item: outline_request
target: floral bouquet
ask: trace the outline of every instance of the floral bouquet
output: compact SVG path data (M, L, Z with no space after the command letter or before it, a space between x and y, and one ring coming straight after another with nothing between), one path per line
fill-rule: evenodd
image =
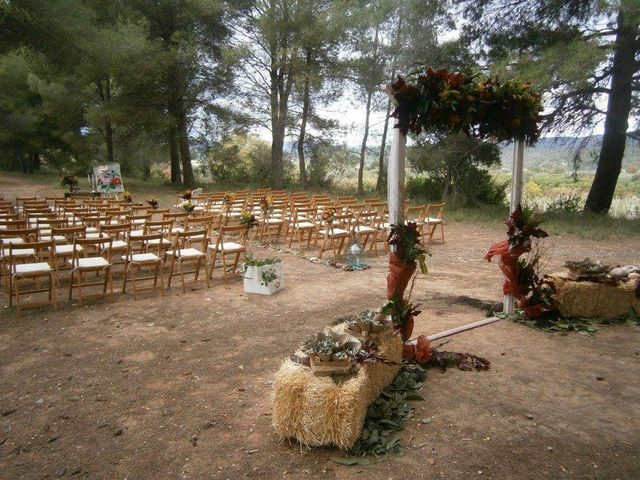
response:
M131 203L132 203L132 196L130 192L126 191L123 194L123 198L126 202Z
M190 200L192 197L192 191L191 189L187 189L182 193L180 197L184 200Z
M255 216L255 215L250 212L246 211L243 211L240 215L239 223L242 225L245 225L247 229L255 228L258 224L258 222Z
M269 196L264 196L260 198L260 208L265 219L269 218L270 215L273 209L273 199L271 195L267 195Z
M323 222L325 222L330 226L332 225L335 219L336 214L336 210L333 208L326 208L323 212L321 217Z
M186 200L181 204L181 208L187 213L192 213L194 210L196 205L190 200Z
M65 187L69 187L69 189L72 193L74 191L78 184L78 179L75 175L71 174L67 174L62 177L61 182L61 186Z
M148 203L153 210L157 209L159 205L159 201L155 198L150 198L152 199L147 200L147 205Z
M222 200L222 204L223 208L225 211L229 211L231 207L231 203L234 201L236 196L235 193L226 193L223 198Z

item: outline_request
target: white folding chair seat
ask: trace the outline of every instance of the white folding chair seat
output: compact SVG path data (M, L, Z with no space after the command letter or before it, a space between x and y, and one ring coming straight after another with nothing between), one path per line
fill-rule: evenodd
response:
M139 263L139 264L146 263L154 263L160 260L158 256L152 253L141 253L137 254L132 254L126 259L130 262Z
M72 254L74 250L74 245L72 244L66 244L64 245L56 245L55 248L55 254L58 255ZM76 251L79 252L83 250L82 246L78 245L76 245Z
M52 271L51 266L46 262L39 262L35 263L31 263L21 264L15 265L14 270L16 274L46 273Z
M348 234L349 232L346 230L339 228L334 228L330 229L321 230L318 232L322 235L335 236Z
M179 258L196 258L200 256L204 256L206 254L194 248L184 248L177 250L178 255L176 256ZM173 256L174 254L174 250L169 250L166 255Z
M35 255L35 250L28 248L24 248L26 249L18 250L14 250L13 255L15 257L27 257ZM8 257L9 253L9 249L3 249L3 255ZM17 242L20 243L24 243L22 242Z
M101 257L89 257L87 258L78 258L75 265L73 265L73 259L69 259L68 263L73 266L80 269L87 269L100 268L108 266L109 262L105 258Z

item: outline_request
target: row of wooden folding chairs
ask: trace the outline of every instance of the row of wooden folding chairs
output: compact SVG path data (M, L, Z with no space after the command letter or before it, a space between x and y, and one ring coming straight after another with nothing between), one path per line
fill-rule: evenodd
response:
M164 295L164 266L168 267L167 289L171 286L172 279L177 276L181 278L182 291L186 292L186 275L193 274L195 283L204 267L207 288L216 268L222 268L224 278L237 270L240 258L246 256L246 228L242 225L222 226L214 242L206 229L185 231L177 234L176 244L163 252L163 233L148 233L128 238L123 256L122 293L126 293L127 284L131 283L134 299L142 289L138 286L141 281L152 281L153 285L146 289L159 289ZM60 270L59 260L61 255L69 270L69 300L73 298L74 289L78 292L78 300L81 305L85 297L82 290L92 286L102 286L102 295L113 295L113 268L115 264L112 257L116 241L113 237L101 235L93 238L74 236L73 241L62 254L53 240L3 244L2 269L8 278L6 287L11 307L15 296L18 312L22 305L20 299L24 295L48 291L48 303L56 306L56 287ZM36 282L35 289L25 290L19 287L26 281ZM40 280L43 276L50 280L46 289L41 288ZM140 270L150 271L151 275L139 277ZM96 274L97 280L88 279L92 274Z

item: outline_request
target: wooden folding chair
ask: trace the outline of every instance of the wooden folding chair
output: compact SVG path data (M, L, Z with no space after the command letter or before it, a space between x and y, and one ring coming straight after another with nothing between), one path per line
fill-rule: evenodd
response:
M323 227L318 232L318 236L316 239L316 245L319 239L323 240L318 254L318 258L322 258L323 253L330 248L332 250L334 262L341 256L346 242L351 236L352 224L354 219L352 214L349 213L345 214L335 215L333 223L323 222Z
M211 254L211 263L209 273L209 278L211 278L218 258L220 258L224 277L226 280L229 270L233 273L236 271L241 255L246 259L246 249L245 245L247 230L245 225L224 225L220 227L215 244L209 244L208 249ZM233 263L228 264L226 260L227 256L234 256Z
M443 218L443 212L446 205L445 203L439 203L437 204L428 204L424 216L424 226L428 232L427 243L431 240L437 227L440 226L442 243L445 244L444 227L445 222Z
M17 244L9 244L7 260L9 272L9 307L13 305L12 299L15 295L17 313L19 314L22 306L20 300L21 295L48 292L48 303L30 303L29 306L40 306L50 304L57 308L55 287L56 283L54 272L49 262L50 256L53 249L53 240L43 242L32 242ZM21 290L20 285L26 282L35 282L35 288L28 290ZM48 288L41 288L39 280L43 277L49 278Z
M82 247L73 243L76 238L84 238L86 234L86 227L82 225L81 226L69 227L51 227L51 234L53 238L65 238L65 242L55 242L54 248L53 250L52 265L57 275L60 269L71 269L71 267L68 263L67 260L71 258L75 250L82 253Z
M206 271L206 254L208 243L207 231L204 229L182 232L177 234L174 247L166 252L169 263L169 273L167 285L167 289L170 288L173 276L180 275L181 279L183 293L186 293L186 285L184 275L194 273L194 282L198 281L199 274L201 266L204 260L205 270L205 277L208 289L209 287L209 276ZM195 263L195 268L189 272L184 270L185 265ZM179 271L174 273L174 269L177 263Z
M353 235L358 241L365 251L369 240L372 240L368 250L375 250L377 255L377 245L376 238L379 232L379 220L376 212L363 212L357 215L353 229Z
M278 241L284 228L287 209L287 206L285 202L277 204L273 204L271 212L265 217L263 216L263 212L259 210L259 234L258 239L262 242L266 235L267 241L271 242L273 237L273 241Z
M112 238L104 238L86 239L74 238L72 256L69 262L71 266L71 270L69 288L69 300L72 300L74 287L78 289L78 299L81 306L83 301L82 288L85 287L99 285L103 286L102 296L106 296L108 288L111 299L113 299L113 285L111 255ZM98 276L103 273L104 280L91 282L83 282L83 274L95 272ZM97 253L93 256L88 256L86 253L95 250ZM73 283L75 278L78 283Z
M126 254L124 255L125 263L123 277L122 293L126 294L126 287L129 273L131 273L131 281L134 299L136 300L138 291L152 291L158 289L158 277L160 280L160 288L161 296L164 296L164 282L163 269L164 263L162 257L162 244L163 234L159 232L156 233L146 234L136 239L136 243L139 243L140 247L138 252L134 253L133 243L129 240ZM141 290L137 289L137 282L145 281L147 280L153 280L153 286L145 288ZM142 269L153 269L153 275L142 277L135 277Z
M306 234L307 239L305 247L310 248L311 240L314 239L317 228L315 221L317 214L317 209L314 207L296 207L293 212L293 215L291 221L287 226L285 234L285 242L289 235L289 239L288 246L291 247L294 238L297 234L299 244L299 248L301 248Z

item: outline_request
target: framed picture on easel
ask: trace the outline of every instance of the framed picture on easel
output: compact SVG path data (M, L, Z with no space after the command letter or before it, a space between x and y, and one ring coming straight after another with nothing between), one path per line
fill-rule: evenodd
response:
M119 163L94 167L94 173L97 191L105 195L113 193L120 193L125 191L123 184L121 172Z

